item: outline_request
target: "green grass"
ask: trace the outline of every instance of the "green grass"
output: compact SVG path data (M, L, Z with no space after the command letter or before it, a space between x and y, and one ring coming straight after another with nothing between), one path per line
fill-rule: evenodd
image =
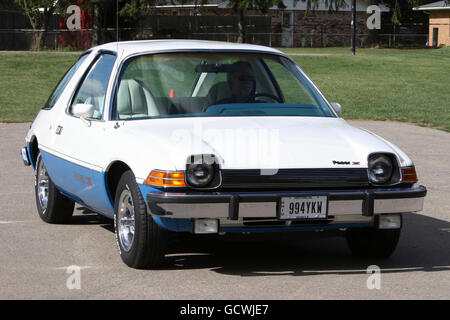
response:
M450 131L450 47L441 49L357 49L357 55L351 57L349 48L283 48L282 50L291 56L314 81L321 89L330 101L340 102L343 107L343 117L347 119L366 119L403 121ZM69 67L77 58L78 54L48 53L0 53L0 122L20 122L31 121L44 104L57 82ZM299 54L332 54L329 56L295 56Z
M343 109L343 118L348 119L359 119L388 120L410 122L425 126L430 126L450 132L450 47L440 49L418 49L414 50L376 49L358 49L355 56L350 55L349 48L301 49L281 49L295 60L320 88L330 101L342 103ZM332 56L295 56L296 53L328 53Z
M44 105L57 83L70 66L77 60L80 54L60 53L31 53L0 53L0 122L25 122L32 121L39 111Z

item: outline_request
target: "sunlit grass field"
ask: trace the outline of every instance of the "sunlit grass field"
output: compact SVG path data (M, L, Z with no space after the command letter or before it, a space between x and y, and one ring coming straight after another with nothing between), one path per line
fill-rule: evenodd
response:
M344 111L342 116L346 119L364 119L405 121L450 131L450 48L402 50L390 49L357 49L356 56L350 56L350 48L280 48L293 58L321 89L330 101L341 103ZM66 71L78 58L78 54L64 53L13 53L1 52L0 57L0 122L24 122L31 121L45 103L48 97L59 80Z
M0 55L0 122L27 122L33 120L39 111L44 105L56 85L68 69L78 58L78 54L54 53L8 53L2 52Z
M450 131L450 47L441 49L417 49L413 50L377 49L357 49L356 56L351 56L349 48L299 49L283 49L283 51L292 57L322 90L330 101L342 103L343 109L343 117L347 119L360 119L389 120L411 122L422 125L434 127ZM305 56L295 55L304 53L317 54L332 54L329 56Z

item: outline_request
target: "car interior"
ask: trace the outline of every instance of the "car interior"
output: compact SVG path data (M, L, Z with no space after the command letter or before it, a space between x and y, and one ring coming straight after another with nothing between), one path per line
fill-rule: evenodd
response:
M221 108L211 107L231 103L222 101L233 96L226 76L232 71L230 67L235 61L202 61L195 66L193 70L188 67L181 67L181 71L177 71L170 63L154 65L142 63L131 67L129 71L125 70L121 77L116 97L116 112L112 118L123 120L173 116L205 116L205 112L211 115L261 115L274 114L285 115L296 114L292 109L302 107L302 114L314 116L323 114L309 93L304 89L294 90L297 83L286 75L286 70L280 64L273 62L271 67L260 58L249 61L255 77L254 84L254 97L259 106L252 107L250 104L246 107L236 104ZM285 91L289 91L289 100L285 96ZM275 69L276 75L271 72ZM270 102L266 105L259 104Z
M117 113L118 119L127 119L144 118L168 115L193 114L203 113L208 107L216 104L220 101L231 96L231 92L227 81L220 81L226 78L226 70L221 71L222 76L218 77L219 71L202 69L196 68L198 73L204 76L199 76L190 96L178 97L159 97L155 96L143 80L137 79L137 77L123 78L120 81L117 97ZM256 86L261 86L260 79ZM201 78L201 83L198 82Z

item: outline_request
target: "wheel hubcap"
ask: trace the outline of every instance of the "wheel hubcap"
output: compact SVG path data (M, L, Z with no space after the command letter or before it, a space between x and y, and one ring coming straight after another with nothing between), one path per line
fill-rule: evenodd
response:
M117 225L119 238L122 248L127 252L130 250L133 243L135 230L135 215L133 202L132 198L131 193L128 189L122 190L119 200L118 217Z
M38 179L37 183L38 189L38 196L39 204L44 211L47 207L48 199L48 193L49 179L48 174L42 160L40 162L38 174Z

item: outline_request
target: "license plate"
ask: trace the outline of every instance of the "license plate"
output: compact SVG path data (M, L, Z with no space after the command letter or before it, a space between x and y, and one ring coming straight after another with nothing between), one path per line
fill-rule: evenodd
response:
M320 219L327 218L327 196L311 196L307 197L281 197L279 218L283 220L300 219Z

